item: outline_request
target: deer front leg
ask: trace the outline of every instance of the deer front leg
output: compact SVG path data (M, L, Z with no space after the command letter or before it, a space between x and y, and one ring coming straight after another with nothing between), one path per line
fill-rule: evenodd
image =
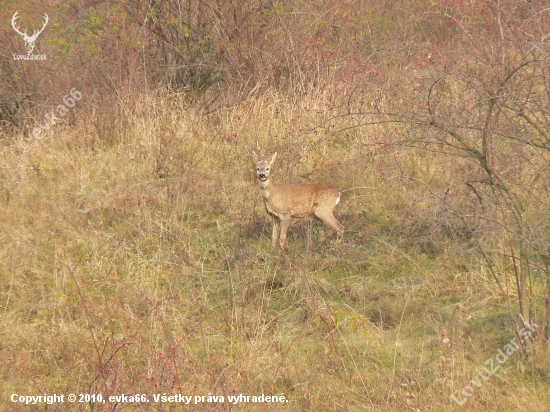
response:
M273 247L276 247L279 240L281 228L280 220L276 217L272 215L273 224L272 239L272 243Z
M284 248L284 244L286 240L287 232L290 222L290 218L282 218L280 222L281 227L280 236L280 246L282 250Z

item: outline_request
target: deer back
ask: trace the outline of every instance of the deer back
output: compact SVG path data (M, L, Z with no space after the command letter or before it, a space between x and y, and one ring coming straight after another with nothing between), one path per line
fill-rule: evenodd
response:
M325 208L333 210L337 203L336 199L339 198L339 193L331 187L324 184L315 183L313 184L297 184L293 185L287 184L273 184L266 190L267 197L264 198L268 212L275 215L282 215L300 217L304 217L312 214L315 208Z

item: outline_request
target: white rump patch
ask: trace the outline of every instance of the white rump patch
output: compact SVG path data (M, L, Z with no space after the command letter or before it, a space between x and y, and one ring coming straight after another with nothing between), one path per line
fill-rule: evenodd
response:
M341 195L339 192L338 197L336 200L336 206L340 201L340 195Z

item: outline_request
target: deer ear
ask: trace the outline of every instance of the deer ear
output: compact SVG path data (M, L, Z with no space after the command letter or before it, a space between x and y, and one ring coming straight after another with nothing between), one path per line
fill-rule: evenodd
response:
M256 152L254 151L252 151L252 158L254 163L257 164L259 162L259 158Z
M272 157L270 163L271 166L274 162L277 156L277 152L275 152Z

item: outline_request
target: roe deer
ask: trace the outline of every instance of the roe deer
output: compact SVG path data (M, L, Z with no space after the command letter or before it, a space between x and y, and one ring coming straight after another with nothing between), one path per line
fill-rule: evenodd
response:
M273 164L278 154L274 153L270 161L260 161L257 154L253 151L253 158L256 165L256 172L262 191L262 195L267 212L273 219L272 243L275 248L278 242L283 249L291 217L308 217L313 215L323 221L329 229L329 235L336 231L339 239L343 238L344 226L333 216L333 211L340 200L340 193L328 185L315 183L311 184L275 184L270 178Z

